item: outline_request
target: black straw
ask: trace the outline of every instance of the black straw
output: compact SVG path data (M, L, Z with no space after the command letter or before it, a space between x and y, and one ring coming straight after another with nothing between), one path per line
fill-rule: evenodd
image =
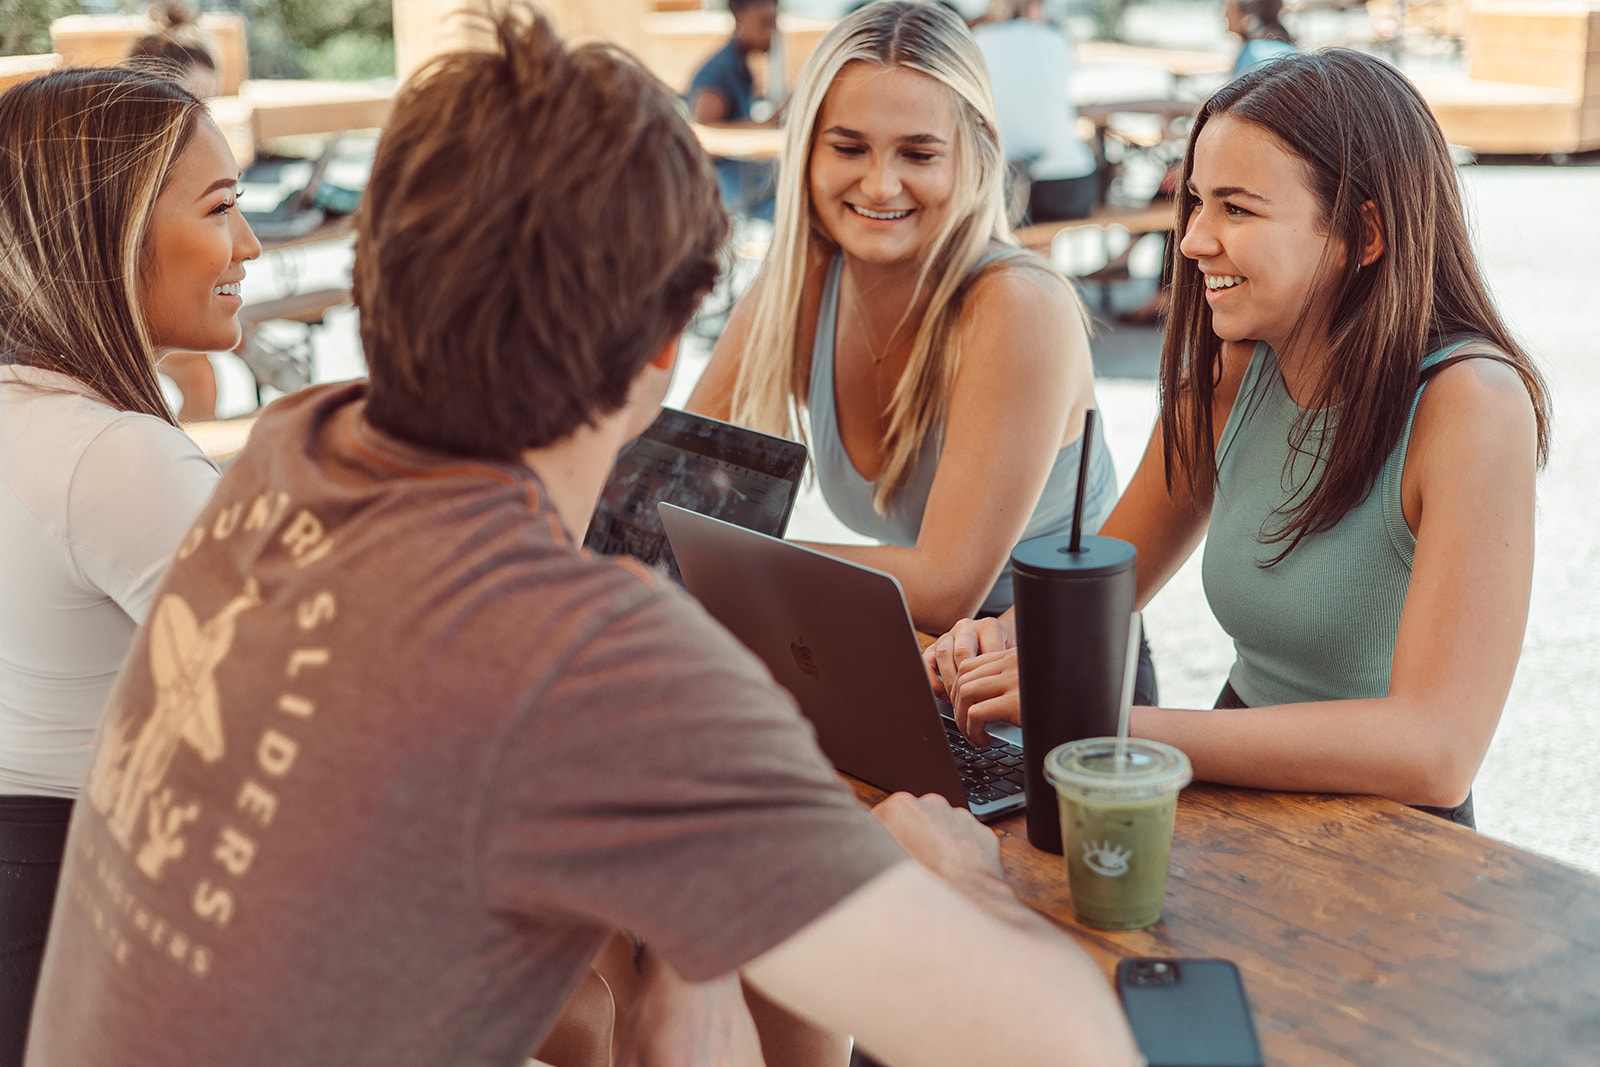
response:
M1090 453L1093 443L1096 412L1092 407L1085 412L1085 419L1081 442L1081 451L1071 529L1069 552L1076 553L1081 551L1082 520L1084 507L1084 499L1088 475Z

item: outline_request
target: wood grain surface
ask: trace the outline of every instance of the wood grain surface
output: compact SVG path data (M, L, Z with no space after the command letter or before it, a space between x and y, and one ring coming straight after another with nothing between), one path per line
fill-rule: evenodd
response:
M1392 1067L1411 1064L1538 1065L1600 1063L1600 879L1384 799L1286 794L1193 785L1180 798L1163 921L1143 931L1105 933L1076 924L1061 858L1030 847L1020 815L996 824L1008 879L1022 900L1062 925L1110 976L1117 959L1133 956L1224 957L1240 966L1269 1065ZM851 782L864 802L881 800L882 791Z

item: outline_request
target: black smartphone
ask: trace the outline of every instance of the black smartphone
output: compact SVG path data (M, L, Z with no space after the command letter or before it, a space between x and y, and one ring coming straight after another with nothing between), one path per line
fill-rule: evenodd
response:
M1140 1050L1151 1067L1263 1067L1263 1059L1239 970L1231 961L1220 959L1135 958L1119 961L1115 977L1116 988Z

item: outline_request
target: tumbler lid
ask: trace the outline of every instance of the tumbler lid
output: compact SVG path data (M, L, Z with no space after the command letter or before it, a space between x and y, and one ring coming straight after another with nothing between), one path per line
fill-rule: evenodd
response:
M1058 791L1083 801L1112 803L1159 799L1177 793L1192 781L1192 769L1188 757L1177 748L1147 739L1129 738L1122 743L1120 762L1117 738L1105 737L1080 740L1059 745L1046 754L1042 772Z
M1075 553L1069 550L1070 538L1063 534L1052 534L1023 541L1016 546L1011 557L1014 570L1035 577L1050 579L1096 577L1116 573L1135 566L1136 551L1133 545L1119 539L1096 536L1084 536L1081 540L1081 550Z

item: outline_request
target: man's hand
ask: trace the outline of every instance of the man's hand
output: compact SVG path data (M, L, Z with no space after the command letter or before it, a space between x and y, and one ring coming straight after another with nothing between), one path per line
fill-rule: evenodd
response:
M1020 702L1017 652L1015 647L968 658L959 672L952 704L957 725L973 744L981 748L989 743L986 726L991 723L1007 723L1020 725Z
M965 809L955 809L941 796L934 794L915 797L908 793L895 793L873 808L873 813L908 854L937 875L959 886L988 877L1003 878L997 836L982 825Z
M763 1064L760 1042L737 974L701 983L689 983L678 975L664 960L646 951L645 973L630 1011L620 1005L616 1029L617 1067L746 1067Z
M931 685L936 695L954 702L960 671L967 661L979 655L1015 647L1015 632L1014 613L1009 611L997 618L963 619L924 650L924 661Z

